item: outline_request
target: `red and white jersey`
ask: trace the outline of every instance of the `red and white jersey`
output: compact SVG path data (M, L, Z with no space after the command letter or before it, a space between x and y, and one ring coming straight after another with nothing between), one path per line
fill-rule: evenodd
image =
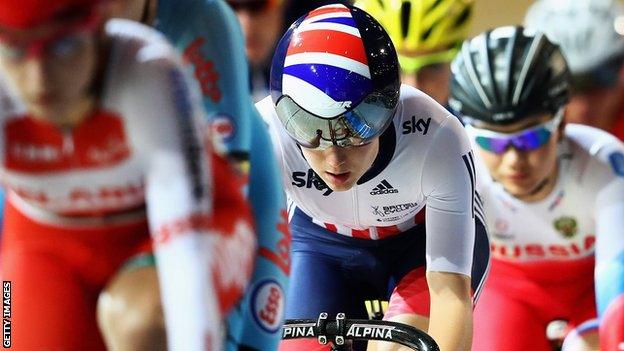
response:
M39 222L61 227L106 226L115 221L144 220L146 212L141 208L146 204L149 223L155 242L170 348L178 350L193 350L218 349L221 340L218 292L224 291L233 296L242 292L250 274L255 250L255 239L244 207L239 209L239 217L213 219L215 194L209 144L204 135L202 106L192 82L184 76L182 66L174 50L157 31L137 23L123 20L113 20L106 23L105 32L111 43L98 110L71 129L63 130L51 123L31 117L6 81L0 89L0 173L9 193L9 199L21 212Z
M568 124L565 129L565 134L559 148L557 182L552 192L544 199L538 202L526 203L508 194L501 184L493 181L485 167L477 156L478 191L482 197L489 232L493 258L513 262L560 261L581 259L593 256L595 249L596 236L609 236L621 239L624 226L624 214L621 210L624 203L624 146L612 135L594 128L580 125Z
M294 205L312 218L313 222L339 234L358 238L376 240L403 232L426 219L427 245L427 270L455 272L469 275L472 262L474 235L474 168L470 143L460 122L432 99L413 87L402 85L400 99L391 125L380 137L380 151L370 170L350 190L337 192L331 190L313 171L303 156L298 145L287 133L279 121L270 96L255 104L269 126L273 142L281 162L283 181L293 211Z

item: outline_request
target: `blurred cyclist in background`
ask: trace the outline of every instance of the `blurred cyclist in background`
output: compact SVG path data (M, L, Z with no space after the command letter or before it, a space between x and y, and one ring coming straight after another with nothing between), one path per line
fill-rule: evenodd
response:
M568 63L573 76L572 88L573 92L572 98L566 109L566 121L590 125L608 131L624 141L624 8L619 0L541 0L533 4L525 18L525 24L528 29L545 32L551 40L560 46Z
M135 22L116 20L105 22L109 2L94 0L26 0L0 2L0 143L2 147L2 179L8 190L1 258L3 280L11 282L11 346L18 350L106 350L96 323L96 302L102 289L125 291L115 300L128 315L127 320L153 318L166 328L169 350L218 350L223 344L222 317L241 296L251 274L256 245L249 210L241 194L241 181L225 162L212 153L195 84L185 78L179 57L159 33ZM166 350L163 330L143 330L133 340L112 350ZM159 304L149 300L161 283L165 322ZM158 265L135 269L152 256L151 233ZM156 309L125 308L146 303Z
M342 5L328 5L309 12L294 23L280 41L272 61L271 95L255 104L267 123L282 167L282 178L290 201L289 216L293 235L292 272L286 307L286 318L317 318L322 311L333 315L342 311L350 318L367 318L364 300L381 298L390 300L385 319L415 326L427 331L438 343L443 351L470 350L472 331L472 308L485 277L489 260L489 246L474 191L475 176L470 145L461 123L438 103L417 89L400 83L398 59L389 35L374 18L359 8ZM329 349L329 345L319 346L316 340L291 340L280 344L280 350L304 350ZM374 342L370 349L393 350L396 346Z
M244 347L260 350L270 350L276 348L281 336L281 328L290 262L289 253L290 241L284 197L277 166L267 129L254 106L249 90L249 78L243 38L236 16L223 0L123 0L114 11L115 15L141 21L162 31L184 57L190 70L200 84L203 103L212 126L213 135L225 146L227 155L249 176L248 197L251 202L260 249L256 261L252 282L243 299L231 313L228 322L228 350ZM102 321L106 331L108 345L125 345L136 337L130 330L140 331L157 329L160 320L152 318L141 319L129 316L128 307L120 308L114 296L127 292L109 291L109 299L103 300L100 307L106 317ZM157 298L151 298L152 305L144 302L131 307L152 310L156 308ZM143 316L150 315L146 313L136 313ZM251 50L257 55L255 46ZM132 328L125 322L133 324Z
M446 106L449 94L450 72L450 63L456 55L463 40L467 38L474 9L474 0L357 0L354 5L362 8L378 20L389 34L396 48L399 57L402 83L414 86L433 98L439 103Z
M241 25L245 41L245 47L251 75L251 87L254 100L257 101L264 97L268 94L269 86L268 88L270 61L276 44L283 32L285 4L288 0L225 0L235 12Z
M563 115L569 98L570 74L561 51L541 33L533 35L521 27L502 27L482 33L462 46L461 54L452 62L451 107L461 113L474 146L479 151L477 159L478 191L482 195L488 228L491 232L492 267L481 298L475 310L474 351L509 350L553 351L547 327L560 325L564 335L569 332L564 345L565 350L598 350L594 272L596 238L608 237L616 241L613 248L621 248L624 235L624 145L613 136L599 129L575 124L564 124Z

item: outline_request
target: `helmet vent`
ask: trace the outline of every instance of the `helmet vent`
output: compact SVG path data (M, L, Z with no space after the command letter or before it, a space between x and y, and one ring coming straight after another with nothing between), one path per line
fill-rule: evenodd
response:
M403 38L407 38L409 27L411 12L411 2L402 2L401 9L401 31Z
M466 22L470 17L472 8L470 7L465 7L462 11L461 13L456 19L454 23L454 27L460 27L466 23Z
M442 2L442 0L436 0L432 5L429 10L431 11L438 7Z

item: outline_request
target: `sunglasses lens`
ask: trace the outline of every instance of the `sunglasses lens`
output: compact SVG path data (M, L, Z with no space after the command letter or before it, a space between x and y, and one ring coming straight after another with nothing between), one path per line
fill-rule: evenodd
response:
M482 148L487 151L498 154L505 152L510 142L509 140L500 138L494 138L490 137L478 136L476 139L476 143Z
M518 151L532 151L539 148L547 143L550 139L551 133L547 128L540 128L539 129L531 130L520 135L509 138L503 138L479 136L475 138L476 143L483 149L496 154L503 154L511 143Z
M544 128L540 128L535 130L529 131L515 138L512 142L516 148L517 148L521 151L531 151L537 149L546 144L549 140L551 135L550 131Z

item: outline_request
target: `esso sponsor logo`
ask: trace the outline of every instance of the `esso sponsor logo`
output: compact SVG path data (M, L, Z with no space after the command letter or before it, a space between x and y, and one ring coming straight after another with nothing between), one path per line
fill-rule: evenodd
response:
M232 118L226 115L220 115L213 118L211 125L212 134L217 136L223 141L228 141L232 138L235 133L235 125Z
M263 280L257 284L253 292L251 300L253 315L256 322L262 329L270 333L276 333L280 328L283 316L285 303L283 289L275 280Z

